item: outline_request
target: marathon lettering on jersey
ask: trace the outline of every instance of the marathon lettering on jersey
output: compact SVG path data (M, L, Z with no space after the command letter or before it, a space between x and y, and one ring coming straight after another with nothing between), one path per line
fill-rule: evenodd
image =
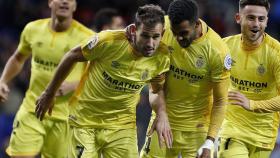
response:
M42 59L38 57L34 57L34 62L38 64L39 66L37 67L46 71L53 71L58 65L58 63L55 63L51 61L47 61Z
M181 69L174 67L176 66L170 65L170 71L174 72L175 73L174 76L175 78L183 80L185 78L186 78L190 81L189 82L193 83L203 79L204 77L204 76L193 74Z
M250 90L250 87L252 91L256 93L260 93L262 90L263 89L268 87L268 83L266 82L262 83L264 82L258 82L245 80L236 78L232 76L230 76L231 81L233 86L238 88L239 90L248 91Z
M114 89L121 91L133 92L137 91L143 87L145 85L141 84L135 84L123 81L118 81L120 80L115 79L109 75L109 74L104 71L102 74L104 78L104 79L107 83L106 84L111 87L113 86Z

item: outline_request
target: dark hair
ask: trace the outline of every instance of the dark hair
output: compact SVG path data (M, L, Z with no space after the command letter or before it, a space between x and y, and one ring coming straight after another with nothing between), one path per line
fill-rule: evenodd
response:
M149 26L153 26L159 23L163 24L164 26L165 20L164 22L164 17L165 13L160 6L151 4L147 5L145 5L141 7L139 7L135 16L135 24L137 27L141 25L142 24Z
M247 5L254 5L261 6L265 7L268 12L270 9L270 4L268 0L240 0L239 3L239 8L242 9Z
M115 9L111 8L106 8L99 10L96 14L94 21L95 27L97 32L98 32L102 31L102 27L105 25L110 25L112 22L112 18L118 16L120 16L119 12Z
M190 22L192 24L198 20L198 4L193 0L175 0L169 5L168 12L169 18L171 22L171 24L179 24L184 21L186 20Z

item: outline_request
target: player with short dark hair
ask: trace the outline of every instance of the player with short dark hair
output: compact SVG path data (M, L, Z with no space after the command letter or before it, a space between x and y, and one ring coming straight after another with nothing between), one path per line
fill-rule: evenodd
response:
M138 158L136 128L136 105L139 99L139 93L146 83L150 83L158 88L153 91L159 95L161 102L156 110L157 116L155 123L157 127L157 131L161 138L160 143L164 140L169 148L172 143L172 137L165 109L163 94L164 73L169 70L169 51L166 45L160 42L164 29L164 24L162 20L164 16L164 12L160 7L153 5L146 5L139 8L136 14L136 18L140 23L132 28L130 34L132 38L129 41L125 30L118 30L102 31L84 43L68 52L60 64L53 79L47 87L43 94L38 98L37 103L36 112L38 118L43 119L46 112L52 110L52 103L54 95L59 86L70 71L72 66L78 62L92 61L88 71L88 76L77 101L73 103L73 109L70 116L70 121L72 138L70 158L83 157L94 157L119 158ZM158 76L162 76L161 80L153 80Z
M0 100L4 101L8 99L9 88L7 84L21 71L25 62L31 57L31 73L30 84L19 110L16 115L9 145L6 152L12 157L19 158L32 158L39 154L43 157L67 157L68 137L69 130L68 127L68 117L69 113L68 106L68 101L79 80L84 68L84 64L77 64L74 70L60 87L56 94L55 107L52 112L52 116L49 116L42 122L37 119L34 112L36 98L41 94L52 77L58 64L65 52L80 43L83 39L88 38L94 33L78 22L73 19L73 13L76 9L76 0L49 0L48 4L51 9L51 18L37 20L29 23L25 27L21 35L20 41L17 49L6 64L0 80Z
M239 0L239 11L235 17L236 22L240 25L241 33L236 35L230 36L224 39L228 46L232 57L231 84L229 94L229 104L227 108L226 117L222 127L221 135L220 158L230 158L234 157L243 158L266 158L270 156L275 144L279 122L279 113L275 112L275 107L279 106L280 74L280 43L265 32L267 25L270 5L268 0ZM259 112L271 112L269 113L255 113L251 111ZM250 111L246 111L243 107Z

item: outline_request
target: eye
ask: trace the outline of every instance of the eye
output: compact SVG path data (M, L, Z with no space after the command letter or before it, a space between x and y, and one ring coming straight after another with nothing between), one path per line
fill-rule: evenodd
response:
M153 36L153 39L157 39L160 38L160 35L157 35Z
M141 38L142 37L146 39L150 38L150 36L146 34L141 34Z
M255 17L253 16L248 16L247 19L251 21L254 21L255 19Z
M265 20L265 17L263 16L261 17L259 17L259 21L262 22L266 21Z

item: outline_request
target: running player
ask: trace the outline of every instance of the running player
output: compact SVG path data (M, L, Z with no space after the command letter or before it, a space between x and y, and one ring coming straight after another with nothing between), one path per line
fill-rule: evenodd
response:
M31 67L31 75L30 84L23 101L14 121L13 130L7 152L11 157L31 158L41 153L42 157L55 158L62 158L67 156L67 136L68 130L67 119L69 113L67 103L70 96L80 78L83 69L83 65L79 64L58 90L55 104L58 105L53 109L52 116L48 116L42 123L37 119L34 112L36 98L41 94L52 77L55 69L65 52L93 34L93 32L73 19L73 14L77 5L75 0L49 0L49 6L51 9L51 18L38 20L30 23L26 25L21 35L19 46L15 52L8 61L5 67L0 80L0 97L1 101L7 100L9 91L8 84L22 69L25 62L32 56Z

